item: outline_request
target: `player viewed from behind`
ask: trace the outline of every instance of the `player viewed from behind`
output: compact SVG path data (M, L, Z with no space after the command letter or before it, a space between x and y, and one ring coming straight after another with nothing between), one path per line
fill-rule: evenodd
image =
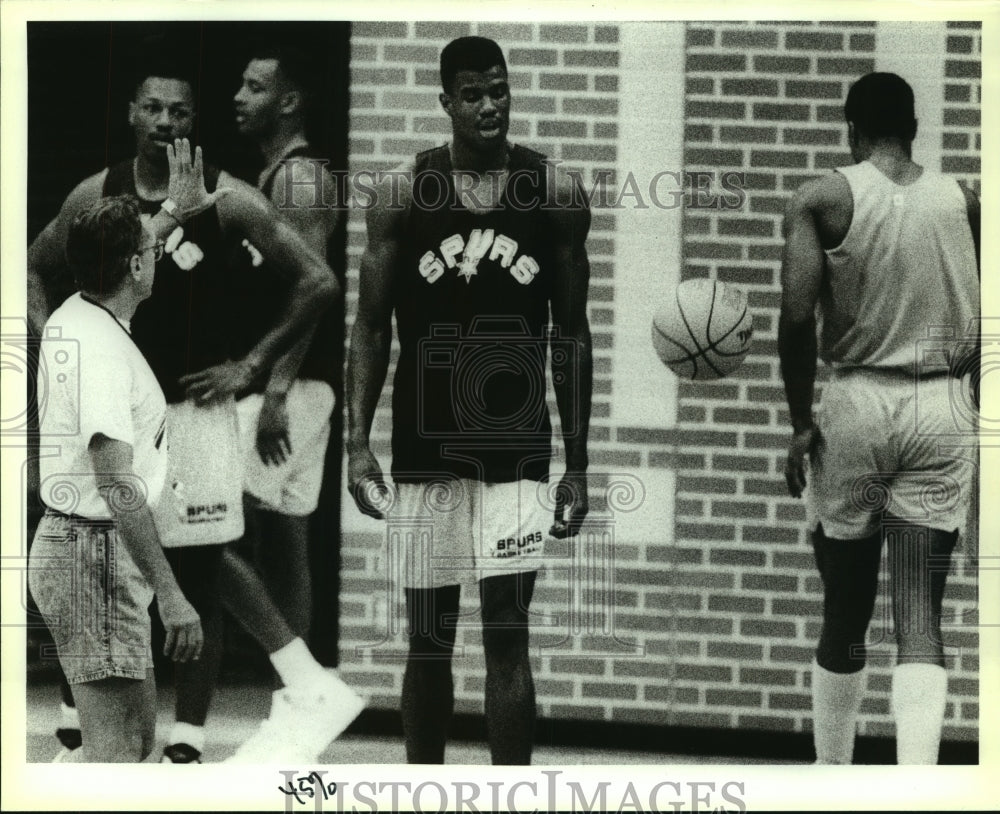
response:
M964 520L972 486L972 465L954 445L955 426L950 400L959 387L960 355L974 343L956 341L951 353L924 357L919 348L931 328L965 337L980 309L978 270L979 208L977 197L954 180L914 163L910 150L917 128L911 87L895 74L872 73L853 83L844 108L854 165L807 183L790 199L786 212L779 350L793 429L785 473L790 494L798 498L805 489L808 457L808 505L816 562L824 585L824 616L812 680L815 746L819 763L851 763L857 713L864 693L865 639L876 599L882 542L887 542L891 603L898 650L890 694L897 732L897 757L900 764L936 764L945 707L947 679L940 625L948 563ZM817 352L832 372L815 417L812 410ZM823 320L817 343L817 312Z
M402 713L409 762L442 763L454 699L451 664L462 583L479 583L486 665L485 707L492 760L498 765L530 762L536 699L528 656L528 610L552 514L541 507L539 483L547 481L552 443L546 400L546 360L551 343L553 380L565 444L567 472L559 483L555 531L575 535L587 512L587 440L591 395L591 342L586 308L589 268L585 247L590 214L567 189L548 189L543 156L507 141L511 97L504 54L493 40L467 36L452 42L441 51L442 106L452 122L451 143L418 154L401 178L385 180L367 217L368 245L361 264L358 310L349 350L349 486L361 512L382 518L383 473L369 446L371 425L389 364L392 314L396 317L401 348L393 386L392 474L399 496L389 513L389 561L404 585L408 619L409 652L403 684ZM395 561L394 538L404 539L401 562ZM548 338L549 310L557 336Z

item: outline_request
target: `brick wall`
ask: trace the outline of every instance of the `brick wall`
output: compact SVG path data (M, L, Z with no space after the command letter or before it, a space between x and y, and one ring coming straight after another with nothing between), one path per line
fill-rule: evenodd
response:
M954 175L979 193L980 189L981 115L981 57L982 45L981 22L948 22L947 27L947 57L945 66L944 109L944 131L942 135L942 171Z
M532 643L543 647L534 660L540 714L550 717L803 731L809 728L809 667L820 619L820 588L803 528L803 505L786 497L781 471L788 426L776 355L780 218L786 196L808 178L849 161L841 108L849 83L875 66L875 23L688 23L686 36L684 170L747 171L747 204L736 212L693 210L685 213L681 278L712 277L739 285L748 293L756 324L755 349L736 375L717 383L680 383L674 428L635 426L610 408L616 373L610 364L617 321L630 319L628 304L615 299L615 237L628 227L628 210L595 210L589 249L592 266L590 309L595 351L592 502L595 530L579 548L587 566L607 568L613 548L614 609L588 621L572 607L598 607L612 597L597 577L583 587L551 574L541 579L533 609L540 614ZM352 37L351 170L387 168L448 138L449 123L438 105L437 53L448 38L469 32L494 36L507 52L514 98L511 137L593 174L611 168L629 146L618 143L618 95L630 92L619 69L619 27L611 24L386 23L355 23ZM345 511L341 644L345 674L371 694L374 707L397 708L401 682L402 624L397 596L386 609L384 532ZM978 182L978 30L949 27L943 169ZM640 540L614 535L613 477L600 471L641 469L675 472L674 522ZM955 623L945 635L964 652L952 673L945 737L969 740L978 733L976 633ZM457 710L481 712L483 676L475 597L468 597L455 665ZM891 642L883 643L885 603L880 601L871 635L874 654L861 732L891 735L888 697ZM947 611L955 617L974 612L975 588L971 567L961 557L949 588ZM349 321L355 311L357 270L365 239L362 213L353 211L349 223ZM389 401L384 396L375 422L374 449L388 466ZM543 623L555 615L579 623L579 633L566 637Z
M354 24L352 37L350 171L389 169L423 149L444 143L450 137L450 123L439 104L438 55L442 46L453 37L471 33L495 38L506 50L513 101L511 139L565 162L567 168L581 171L588 181L613 169L617 157L618 27L605 24L382 22ZM346 672L373 694L374 707L397 708L401 681L400 661L387 653L405 652L397 594L387 611L385 605L387 569L384 532L350 512L345 513L341 645ZM591 262L590 315L594 347L594 392L591 460L598 469L612 459L621 463L620 451L611 445L610 416L614 236L617 228L616 212L594 212L588 249ZM604 718L609 689L593 672L602 665L566 657L562 647L562 658L537 658L534 667L542 715ZM461 654L455 658L456 708L460 711L481 712L483 675L476 597L467 595L462 609L473 615L457 638ZM353 210L348 226L349 284L347 311L350 322L356 309L357 270L366 239L363 212ZM540 614L564 614L570 596L557 579L541 579L533 606ZM391 420L387 387L377 412L373 432L373 450L388 469ZM594 480L597 509L603 498L600 475ZM619 602L637 601L627 590L619 592ZM541 632L535 643L547 640Z
M781 250L780 219L786 196L805 180L838 165L851 163L841 108L851 81L875 68L875 23L759 23L749 26L689 25L687 55L688 64L685 154L687 168L747 169L748 202L741 212L692 213L686 217L683 277L714 277L743 287L755 309L755 343L745 365L724 383L681 385L678 422L721 432L717 446L682 447L681 453L693 456L693 466L679 469L676 541L679 551L690 545L700 568L724 570L728 590L704 597L703 611L735 612L723 627L732 643L710 641L697 649L706 665L720 664L742 652L751 658L720 674L719 688L703 687L705 706L715 706L732 725L798 730L807 725L810 707L808 666L819 627L821 590L803 528L804 506L786 496L782 475L788 421L775 351ZM964 651L951 673L945 737L970 738L977 733L976 631L955 623L946 633L947 643ZM870 634L872 657L860 731L866 734L893 734L888 697L893 646L886 602L880 599ZM971 566L959 552L957 570L950 580L945 618L969 619L974 612L975 590ZM946 137L943 171L978 176L978 155ZM978 63L948 57L945 73L976 102ZM954 121L968 122L964 133L970 148L978 137L978 107L970 103ZM975 31L949 31L949 48L976 51Z

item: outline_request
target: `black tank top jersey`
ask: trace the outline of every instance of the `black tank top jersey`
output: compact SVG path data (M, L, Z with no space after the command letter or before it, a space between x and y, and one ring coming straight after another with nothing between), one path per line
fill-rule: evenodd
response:
M223 244L223 237L216 210L212 207L184 223L179 247L188 242L196 245L204 257L186 271L171 254L165 254L157 264L151 296L139 305L131 321L132 336L157 378L169 404L184 401L184 390L178 382L180 377L227 360L230 356L231 325L229 303L233 289ZM130 194L138 198L133 171L133 161L129 159L113 166L108 170L103 189L103 196ZM219 173L218 169L205 165L205 186L210 193L216 189ZM160 208L162 201L138 199L142 213L153 216Z
M290 281L269 268L266 257L261 265L254 267L248 251L244 248L238 263L241 281L238 297L234 304L236 318L234 351L238 357L244 355L254 347L263 335L265 328L274 324L282 304L289 298L291 286ZM336 309L328 309L318 323L309 348L299 368L297 378L324 381L337 389L336 372L341 368L343 356L342 343L336 330ZM290 151L284 158L321 158L309 148L305 146ZM270 201L273 185L279 168L277 165L261 186L261 191ZM261 377L248 392L262 392L266 384L266 377ZM332 235L326 250L326 261L333 267Z
M430 481L443 474L489 482L546 479L551 455L551 427L546 400L549 307L554 269L545 213L538 210L545 199L546 175L543 155L518 146L510 147L508 182L497 208L479 215L458 204L448 145L417 155L413 191L394 286L394 305L401 350L393 387L393 477L400 482Z

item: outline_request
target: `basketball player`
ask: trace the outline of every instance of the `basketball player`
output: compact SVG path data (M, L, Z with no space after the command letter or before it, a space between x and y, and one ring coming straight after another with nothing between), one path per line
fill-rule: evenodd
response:
M292 628L307 640L312 610L308 549L309 517L317 507L334 403L336 341L331 312L326 312L316 334L304 337L275 363L267 378L237 403L246 467L244 489L248 496L248 526L256 520L262 570L272 594ZM317 155L305 136L305 111L314 94L312 84L318 72L299 50L274 45L260 48L246 66L234 103L237 130L254 141L266 162L257 185L316 254L324 256L338 221L338 209L316 204L333 200L334 179L322 164L311 159ZM272 274L260 273L248 277L241 303L246 327L245 343L249 348L259 340L259 326L273 319L274 303L282 293ZM266 262L250 245L251 259L266 271Z
M972 466L941 437L955 432L948 395L956 389L956 358L921 358L920 343L931 326L943 326L957 338L965 334L980 308L978 272L979 204L975 195L950 179L913 162L910 148L917 128L911 87L894 73L871 73L852 84L844 107L853 164L802 186L786 207L779 350L793 429L785 473L790 495L799 498L806 486L806 458L810 461L808 503L815 556L824 587L824 617L812 678L814 736L818 763L851 763L856 719L864 689L865 637L875 603L882 545L887 540L893 615L898 652L892 679L891 704L897 727L897 759L900 764L936 764L945 707L947 681L940 627L942 602L949 561L968 507ZM817 351L832 372L816 416L812 413ZM871 504L871 485L888 491L884 506ZM928 488L938 491L930 511L925 501ZM823 320L817 343L816 307Z
M266 376L237 402L244 465L245 510L249 529L255 529L262 575L282 615L260 618L258 626L267 630L285 623L300 639L308 640L312 605L309 555L309 517L317 507L335 398L333 388L338 345L331 308L314 330L299 339L290 351L279 358ZM333 178L323 165L307 157L315 155L306 138L304 118L316 70L300 51L276 45L260 48L244 70L241 86L234 99L237 129L256 142L267 163L257 185L316 254L327 257L327 246L337 224L338 212L334 206L318 207L318 202L333 201ZM250 349L259 339L260 326L270 324L286 287L267 271L267 259L247 242L248 261L260 270L245 277L240 293L241 321L247 329L236 339ZM272 758L275 738L286 738L296 722L287 719L288 708L278 692L269 719L228 762L266 762ZM232 549L224 553L226 569L237 575L251 576L250 566ZM340 703L356 715L364 705L362 700L343 684ZM279 647L288 637L279 634L272 644ZM245 591L253 586L248 578Z
M205 167L206 183L210 191L218 186L230 190L217 204L170 234L165 257L158 263L155 290L133 319L133 336L160 382L166 398L168 434L175 449L182 438L197 450L210 448L220 458L231 444L238 459L238 435L223 431L237 422L231 396L249 387L309 327L340 290L329 269L257 190L212 167ZM223 566L222 545L183 545L167 551L171 567L202 620L206 644L200 660L182 665L176 672L177 720L169 736L164 761L199 762L204 743L204 726L221 656L222 601L264 646L287 690L274 698L299 723L285 728L286 738L272 749L271 758L310 760L357 715L356 696L315 661L302 639L290 633L258 579ZM174 211L166 187L165 143L190 133L194 117L192 77L176 60L154 54L138 75L134 100L129 104L129 120L136 135L137 155L83 181L72 191L56 219L35 240L28 252L29 313L36 326L46 314L45 282L57 277L68 224L79 210L106 195L135 193L145 214ZM238 283L230 274L226 257L245 239L253 243L291 283L282 310L260 341L239 360L230 359L232 329L225 304ZM192 438L193 428L208 426L208 437ZM237 497L242 487L242 472L233 472ZM184 462L196 472L199 462ZM268 618L274 625L259 627Z
M549 313L565 353L553 354L553 374L566 451L566 473L558 485L555 534L576 535L587 512L587 437L591 398L591 342L586 308L589 268L585 246L590 213L561 177L550 186L542 155L507 142L511 98L503 52L493 40L468 36L451 42L441 53L442 108L452 121L451 143L419 154L403 173L385 179L367 216L368 246L361 263L358 310L349 347L349 486L360 511L375 518L388 516L390 535L404 540L401 565L408 618L409 653L403 682L402 711L408 761L441 764L453 705L451 662L462 583L479 583L486 665L485 708L493 764L529 764L535 715L534 688L528 656L528 614L546 530L553 522L538 500L539 482L547 481L552 437L544 391ZM388 366L393 312L399 329L400 353L393 386L392 471L399 499L386 516L387 485L369 445L370 428Z
M78 213L68 227L65 256L80 290L59 307L46 322L40 354L50 363L40 371L40 385L49 395L40 419L42 445L51 451L40 460L45 514L40 521L30 553L29 576L31 591L54 637L64 676L74 688L85 745L71 753L73 762L140 762L150 754L154 741L156 709L148 608L154 592L167 636L164 653L181 662L199 658L204 638L197 613L181 592L164 555L148 504L156 502L167 472L166 405L160 385L128 332L136 307L151 294L155 264L164 251L164 239L182 222L213 205L223 189L208 195L203 184L200 149L192 167L187 140L165 147L170 167L169 192L177 207L169 218L164 212L143 225L138 201L130 196L105 197Z

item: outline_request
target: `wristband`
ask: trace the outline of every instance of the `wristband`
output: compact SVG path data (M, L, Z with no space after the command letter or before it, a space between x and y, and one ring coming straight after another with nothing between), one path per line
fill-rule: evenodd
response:
M182 222L176 213L178 209L178 205L169 197L161 203L161 209L179 225L182 225Z

